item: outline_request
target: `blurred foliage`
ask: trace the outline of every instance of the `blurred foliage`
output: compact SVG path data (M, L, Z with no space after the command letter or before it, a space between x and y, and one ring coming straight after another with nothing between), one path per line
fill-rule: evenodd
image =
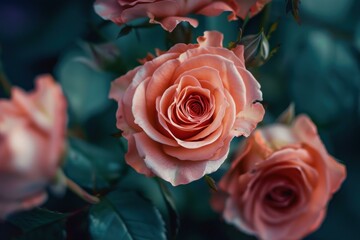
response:
M138 228L144 229L143 236L151 236L155 239L163 239L164 235L177 230L177 216L181 217L178 239L252 239L228 225L209 206L210 189L205 181L200 180L185 186L172 187L165 183L139 175L131 169L124 171L123 146L124 142L111 136L118 131L115 126L116 104L108 99L108 91L112 80L139 64L137 60L145 57L148 51L154 53L154 48L167 49L169 39L173 41L174 35L169 36L158 26L128 30L122 37L117 37L122 28L111 23L102 21L92 10L93 0L55 0L51 1L29 0L1 0L0 5L0 33L1 59L5 73L11 82L26 89L32 89L35 75L47 72L53 73L61 84L69 102L69 134L76 137L69 139L70 149L64 169L69 177L88 190L94 190L107 200L93 207L86 205L74 195L67 193L64 199L52 195L45 207L51 209L41 221L51 221L60 217L59 222L32 232L35 238L27 238L22 228L29 214L42 214L40 209L15 215L13 222L0 224L1 240L16 236L26 239L49 239L43 231L49 231L53 239L88 239L87 231L91 233L94 239L106 239L106 236L117 235L119 229L124 229L124 224L129 227L128 232L122 232L137 240L131 229ZM267 32L273 22L278 22L278 27L269 40L270 50L280 45L278 52L262 66L251 70L262 86L266 116L263 124L274 122L278 115L293 101L297 113L306 113L315 121L328 151L347 165L348 176L343 186L330 203L326 219L320 229L305 239L358 239L360 235L357 226L360 221L360 192L356 190L360 178L359 145L360 139L360 0L302 0L299 6L300 26L286 10L287 3L296 1L273 0L262 12L247 23L243 35L257 34L263 29ZM219 30L225 34L224 46L237 39L242 22L227 22L227 13L215 18L199 17L199 27L183 39L193 41L206 30ZM229 163L225 163L219 171L210 176L217 182ZM99 55L98 48L110 43L114 44L105 55ZM129 211L136 211L137 222L129 223L126 217ZM76 212L62 220L58 212ZM151 223L158 230L147 229L145 222ZM232 152L241 139L236 139L232 145ZM142 21L132 22L133 26L140 25ZM36 222L26 226L36 228ZM118 189L114 192L107 194L110 189Z
M119 239L130 240L153 239L164 240L166 239L165 230L165 225L158 210L149 202L132 192L124 192L114 191L103 197L101 202L91 207L90 212L90 230L93 240L109 240L114 239L115 235Z
M19 213L12 216L9 220L10 223L12 223L21 230L21 234L15 239L40 239L46 236L52 239L57 240L61 240L66 239L66 232L64 229L65 220L68 216L64 214L43 209L35 209L30 211Z
M114 153L74 138L70 138L69 140L67 157L63 168L66 175L71 179L84 188L93 189L95 192L102 189L109 189L119 178L124 170L123 162L118 160L125 154L119 148L114 150L116 154Z

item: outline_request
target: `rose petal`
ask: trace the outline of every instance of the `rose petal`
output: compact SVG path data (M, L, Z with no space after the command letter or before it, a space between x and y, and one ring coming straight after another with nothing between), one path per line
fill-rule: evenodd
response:
M175 16L171 17L166 17L160 20L155 20L154 16L152 16L149 22L152 23L156 23L161 25L163 29L168 30L166 31L172 32L179 23L184 22L188 22L191 26L195 28L198 26L198 22L197 20L192 18Z
M47 199L47 194L44 192L38 194L21 201L16 201L4 202L0 200L0 219L4 219L10 214L15 212L20 211L28 210L32 208L40 205L46 201Z
M199 14L207 16L217 16L224 12L231 12L231 13L228 17L228 21L237 20L237 18L233 8L224 2L214 2L210 4L201 9L196 13Z
M203 36L197 38L197 42L199 43L200 47L222 47L223 38L223 34L219 32L215 31L205 31Z
M226 155L221 158L217 160L211 161L178 161L177 159L173 158L161 151L161 145L160 145L149 138L144 132L140 133L134 134L134 136L139 153L139 155L143 157L146 165L150 169L158 176L169 182L174 186L182 184L186 184L190 182L198 179L205 175L210 173L216 171L225 160L226 159Z
M123 10L123 8L118 4L117 0L96 0L94 7L95 12L99 15L104 19L106 20L110 20L118 24L120 24L124 23L122 19L121 18L121 14Z
M167 145L173 146L177 146L177 144L175 140L168 137L162 134L156 129L154 128L154 124L150 122L155 118L148 115L154 113L148 113L148 111L146 107L146 103L145 98L147 92L145 91L147 87L146 85L148 84L149 80L142 82L137 88L134 95L132 109L133 114L135 119L135 123L141 127L151 139L160 143Z
M134 136L129 134L124 136L127 139L128 143L128 150L125 156L125 159L128 164L132 167L139 173L143 174L147 176L154 176L153 172L147 167L144 161L143 157L140 156L138 151L134 137Z

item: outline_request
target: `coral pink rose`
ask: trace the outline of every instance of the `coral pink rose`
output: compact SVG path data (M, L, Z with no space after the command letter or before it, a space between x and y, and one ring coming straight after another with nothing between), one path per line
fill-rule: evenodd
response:
M36 90L32 93L27 94L20 89L14 87L12 90L12 100L0 100L0 209L0 219L4 219L9 214L16 211L25 210L40 205L46 200L47 196L45 189L46 186L56 173L64 147L66 123L66 102L61 90L60 86L56 84L51 76L43 75L38 78L36 82Z
M140 173L150 176L156 175L175 185L186 184L218 169L228 155L230 141L236 136L248 136L263 117L264 109L258 101L262 99L262 95L259 84L249 71L245 68L243 54L243 46L238 46L231 51L222 47L223 34L217 32L205 32L205 36L198 37L198 44L177 44L168 51L129 72L112 83L110 97L118 102L117 121L117 127L123 131L123 135L128 141L128 151L125 157L128 164Z
M127 0L97 0L94 6L96 13L100 15L103 19L108 19L119 25L126 23L132 20L145 17L149 18L151 23L159 23L166 30L172 32L176 25L183 21L188 22L194 27L198 26L198 22L196 19L185 17L191 13L199 13L207 15L218 15L224 11L234 11L226 2L209 0L137 0L133 1Z
M329 200L338 189L346 176L345 167L328 154L318 135L316 127L307 116L302 115L296 118L292 125L276 124L257 130L247 140L239 155L232 164L230 169L221 180L219 184L221 192L213 196L212 203L215 210L222 212L225 220L247 233L255 235L263 240L289 240L300 239L317 229L322 222L326 213L326 208Z

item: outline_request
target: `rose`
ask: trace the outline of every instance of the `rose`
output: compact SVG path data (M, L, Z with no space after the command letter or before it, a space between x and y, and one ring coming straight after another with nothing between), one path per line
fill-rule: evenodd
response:
M320 225L324 218L328 201L339 188L346 176L345 167L328 154L317 133L316 127L307 116L302 115L297 118L291 126L276 124L254 131L253 135L249 137L230 169L219 182L220 193L214 195L212 202L213 208L222 213L225 220L247 233L255 235L262 239L269 240L280 240L299 239L316 230Z
M150 19L150 23L156 23L161 25L167 31L172 32L179 22L187 22L197 28L198 22L196 19L185 17L192 13L200 14L208 16L216 16L225 11L231 12L228 18L230 20L236 20L237 16L243 19L245 19L249 12L249 17L256 15L270 0L196 0L138 0L134 1L124 0L96 0L94 7L96 13L106 20L110 20L119 25L121 25L135 19L147 17Z
M138 0L134 1L124 0L97 0L94 6L96 13L100 15L103 19L108 19L119 25L123 24L135 19L147 17L150 19L150 23L158 23L166 30L171 32L175 28L177 24L184 21L189 23L195 28L198 24L196 19L184 17L191 13L199 13L210 16L218 15L224 11L234 11L227 3L219 1L205 0Z
M248 136L263 117L265 111L259 101L262 97L260 86L249 71L245 69L243 54L243 46L238 46L231 51L222 47L223 34L216 32L205 32L204 36L198 38L198 44L177 44L168 51L138 67L112 82L110 97L118 102L117 119L117 127L123 131L123 135L128 141L128 151L125 157L127 163L137 171L148 176L156 175L175 185L188 183L218 169L227 156L230 142L234 136Z
M267 3L268 3L272 0L231 0L229 4L231 5L234 10L236 15L241 18L244 19L249 15L249 17L252 17L259 13Z
M12 100L6 100L4 99L0 100L0 205L0 219L4 219L9 214L16 211L25 210L40 205L46 200L47 196L45 189L46 186L54 176L59 165L60 158L64 150L64 146L66 123L66 102L61 90L60 86L56 84L51 76L45 75L38 77L36 83L36 90L32 93L26 94L22 90L15 87L12 90Z

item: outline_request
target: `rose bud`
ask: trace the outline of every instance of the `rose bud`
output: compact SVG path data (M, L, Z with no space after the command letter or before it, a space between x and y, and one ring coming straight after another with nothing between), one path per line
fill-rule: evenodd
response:
M271 1L272 0L232 0L228 1L231 6L235 6L233 7L237 16L243 19L245 19L248 15L248 17L252 17L259 13L264 7L265 5Z

